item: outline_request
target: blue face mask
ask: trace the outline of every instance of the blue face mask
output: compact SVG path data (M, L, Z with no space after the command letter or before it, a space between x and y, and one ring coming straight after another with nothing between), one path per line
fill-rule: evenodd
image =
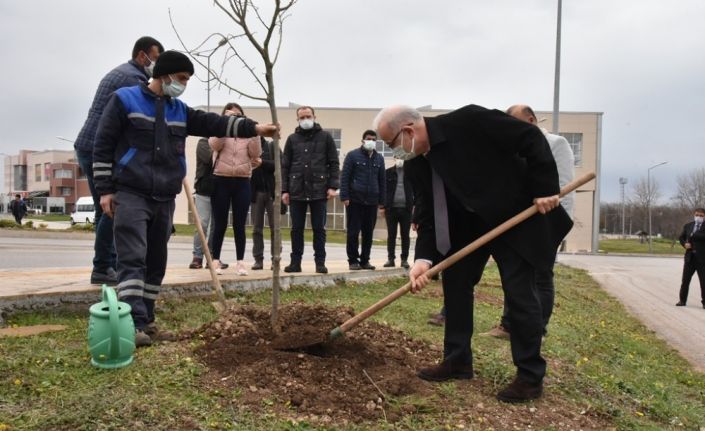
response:
M392 149L394 158L405 161L413 159L418 155L414 152L415 144L415 138L412 138L411 143L411 150L412 151L408 152L403 148L404 134L402 131L401 136L401 142L399 146Z
M181 95L186 90L186 85L182 84L176 80L173 76L169 75L172 81L168 83L162 82L162 89L165 95L172 97L177 97Z

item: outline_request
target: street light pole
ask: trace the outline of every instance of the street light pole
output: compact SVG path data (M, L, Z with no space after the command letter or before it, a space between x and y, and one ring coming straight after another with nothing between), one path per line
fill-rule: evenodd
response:
M555 62L554 83L554 95L552 121L552 133L558 134L559 130L559 104L560 82L560 62L561 40L561 27L562 5L562 0L558 0L557 9L557 21L556 44Z
M648 224L648 245L649 253L652 253L652 225L651 208L652 190L650 178L650 171L655 168L659 166L663 165L667 163L667 161L663 161L648 168L647 171L647 202Z
M619 177L619 181L621 189L621 223L622 235L622 239L626 239L625 232L625 186L628 180L624 177Z

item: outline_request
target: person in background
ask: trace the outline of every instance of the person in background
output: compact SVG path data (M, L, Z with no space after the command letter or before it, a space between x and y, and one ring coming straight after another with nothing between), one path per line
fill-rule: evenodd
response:
M385 179L384 158L376 151L377 137L373 130L368 130L363 133L361 146L347 154L344 160L340 184L340 198L346 209L347 238L346 245L349 266L349 270L375 270L374 266L369 262L373 237L373 233L377 218L377 209L384 210L385 188ZM362 238L361 249L358 249L360 233Z
M214 223L213 242L213 265L216 273L222 274L222 265L220 261L221 251L225 233L228 223L230 209L232 208L234 237L237 258L236 269L238 275L248 275L244 263L244 259L246 244L245 224L247 219L251 197L250 180L253 168L258 167L262 162L261 157L262 151L260 139L256 137L246 138L223 138L211 137L208 142L214 152L213 157L214 192L211 198L212 215ZM223 115L242 117L244 113L242 107L236 103L228 103L223 110Z
M307 209L310 209L314 251L315 269L317 273L328 273L325 265L326 253L325 247L326 237L327 200L335 197L339 182L339 157L333 137L316 122L314 107L302 106L295 111L299 125L286 141L282 159L282 202L290 207L291 227L291 263L283 269L288 273L301 272L301 263L304 247L304 229Z
M567 140L562 136L550 133L545 128L540 128L548 143L556 164L559 180L559 184L561 188L573 181L575 160L573 152ZM548 268L537 269L535 275L535 282L542 308L543 334L547 334L547 329L554 307L555 293L553 265ZM517 119L538 127L538 120L532 108L527 105L513 105L507 109L506 113ZM509 340L510 336L511 325L508 316L508 308L505 302L501 323L482 335ZM572 219L575 193L574 191L560 199L560 205ZM556 254L554 252L553 261L555 263Z
M397 234L397 228L398 226L401 238L400 266L406 269L409 269L408 258L410 243L410 234L412 214L414 199L413 190L408 179L404 174L404 160L396 160L395 165L386 170L386 194L385 198L384 211L387 227L387 245L388 259L383 267L395 267L395 254Z
M86 176L89 188L94 201L95 213L94 223L95 229L93 268L90 279L91 284L100 284L115 285L117 281L116 266L116 257L113 234L113 220L109 217L102 217L103 213L100 203L100 196L96 191L94 178L93 153L95 138L99 120L108 101L113 92L124 87L129 87L145 83L152 77L156 61L164 49L160 42L150 36L143 36L136 41L132 50L132 55L129 61L116 67L103 77L98 86L86 120L77 137L74 144L80 168Z
M693 221L684 225L683 230L679 238L679 242L685 249L681 288L679 294L679 300L676 306L685 306L687 302L690 282L694 273L697 272L700 284L702 306L705 308L705 225L704 221L705 217L705 208L697 208L694 212Z
M214 183L212 173L213 166L212 151L206 138L201 138L198 142L196 152L196 171L194 185L194 194L195 208L199 215L202 229L207 239L208 245L208 249L212 251L213 237L213 226L211 214L211 196L214 191ZM189 265L189 269L199 269L203 268L203 258L204 254L203 247L200 236L197 230L194 234L193 247L193 257L192 261ZM228 263L220 262L220 269L227 269Z
M135 343L138 347L151 345L153 336L158 333L155 321L155 305L166 270L167 256L167 243L172 231L176 195L181 192L183 179L186 174L185 141L188 135L201 136L253 137L257 134L271 136L278 133L279 125L263 125L242 117L229 117L192 109L178 98L184 91L194 71L193 65L187 56L177 51L165 51L157 60L150 83L119 89L110 96L99 122L93 154L95 184L105 216L114 217L114 235L117 254L118 298L130 305L136 332Z
M274 254L273 232L272 228L275 216L273 212L275 180L274 175L274 152L275 150L273 142L262 139L261 142L262 156L261 157L262 161L261 165L253 170L251 180L251 215L253 227L252 237L253 243L252 251L254 262L251 270L262 270L264 266L264 239L263 235L265 211L267 217L270 234L271 253Z
M22 195L16 194L14 200L10 204L10 209L12 214L15 219L15 222L20 225L22 224L22 218L24 218L27 212L27 206L25 201L20 197Z

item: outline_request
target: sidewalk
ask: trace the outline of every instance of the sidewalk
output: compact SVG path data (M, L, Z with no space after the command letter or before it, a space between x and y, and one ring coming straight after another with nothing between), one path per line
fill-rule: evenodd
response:
M71 268L33 268L17 270L0 270L0 276L3 281L0 285L0 324L3 316L20 311L28 311L78 307L85 308L85 304L91 304L100 301L100 286L89 285L91 267ZM293 274L281 273L281 285L285 290L292 285L330 286L340 282L365 282L406 275L406 270L399 268L379 269L372 271L349 271L347 261L327 261L328 274L316 274L313 262L302 264L303 273ZM160 298L203 296L214 295L210 273L207 269L193 270L179 266L169 266L161 290ZM267 269L260 271L249 271L248 276L237 276L233 270L229 269L219 278L224 291L253 291L272 287L272 271Z

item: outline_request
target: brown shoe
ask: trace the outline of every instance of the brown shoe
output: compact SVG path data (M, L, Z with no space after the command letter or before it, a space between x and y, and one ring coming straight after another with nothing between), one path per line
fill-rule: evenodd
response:
M443 314L439 313L431 316L427 322L429 324L435 326L443 326L445 323L446 318Z
M417 372L417 376L422 379L429 381L439 382L454 379L472 379L474 376L473 368L472 364L454 365L449 361L444 361L437 365L422 369Z
M503 326L501 324L484 333L479 334L485 336L490 336L496 338L509 340L510 338L510 334L508 330Z
M528 401L533 399L537 399L541 397L543 392L543 385L542 381L537 384L531 384L522 380L517 376L511 383L497 394L496 398L500 401L508 403L519 403Z
M202 262L203 264L203 258L193 257L193 259L189 266L190 269L199 269L203 268Z

